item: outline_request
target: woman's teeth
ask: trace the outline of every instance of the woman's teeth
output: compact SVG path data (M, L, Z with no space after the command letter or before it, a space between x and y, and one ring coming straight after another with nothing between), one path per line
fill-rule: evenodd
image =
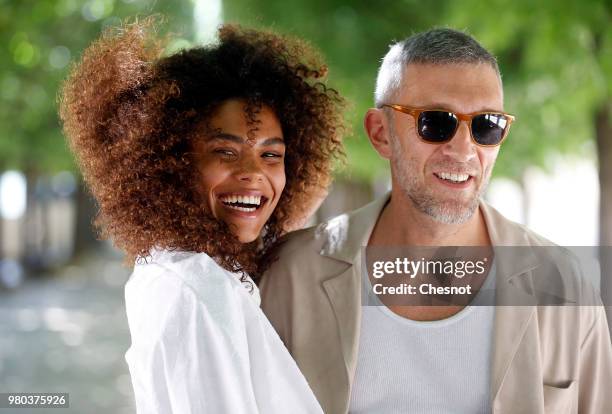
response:
M236 210L244 212L252 212L256 210L261 204L262 196L254 196L232 195L228 195L220 198L224 205Z
M229 208L244 212L253 212L258 208L254 207L242 207L230 205L228 205Z
M449 173L444 172L440 173L436 173L436 174L439 178L457 183L459 183L464 182L468 180L470 176L469 174L463 174Z

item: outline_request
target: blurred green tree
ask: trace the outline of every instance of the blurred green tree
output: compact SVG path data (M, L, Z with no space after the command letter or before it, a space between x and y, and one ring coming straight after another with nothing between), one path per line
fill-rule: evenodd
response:
M167 29L179 35L171 47L189 44L181 35L188 39L193 37L193 0L179 0L172 2L159 2L155 0L38 0L34 1L0 0L0 171L13 168L24 171L27 179L27 208L23 234L27 254L26 261L39 262L42 254L32 247L38 237L48 237L46 218L41 224L44 228L38 235L30 229L29 224L36 216L37 209L46 209L47 199L36 193L37 184L46 182L44 175L64 170L76 171L76 167L66 145L57 115L56 96L61 82L67 75L71 62L79 58L81 53L107 26L120 24L121 20L133 16L160 13L167 17ZM92 242L91 221L95 206L80 184L77 199L77 219L76 248L83 248Z
M610 95L612 80L612 32L610 4L604 0L592 0L586 5L570 0L533 2L521 0L508 4L499 0L492 0L485 4L476 0L430 2L426 5L416 0L374 2L363 0L226 0L223 5L226 20L260 26L268 26L309 39L324 52L331 68L330 84L336 86L354 104L347 115L354 127L354 137L348 141L350 166L347 174L357 179L368 180L384 171L385 163L375 155L361 131L362 115L371 104L377 67L389 44L410 34L434 26L450 26L468 30L498 56L504 78L507 107L518 119L498 161L496 174L519 179L526 167L535 164L545 166L550 151L569 152L599 157L602 192L602 243L612 244L612 220L605 212L612 212L612 151ZM61 136L54 103L57 87L66 74L68 63L107 26L127 16L160 12L170 17L170 30L183 34L188 40L193 37L193 7L197 0L183 0L171 3L152 0L40 0L36 2L0 0L3 12L0 16L0 40L0 166L47 171L74 167Z
M455 27L466 28L497 54L503 76L507 108L519 115L509 139L504 145L503 156L499 157L497 167L504 174L517 179L530 164L545 166L551 152L568 153L598 159L600 171L601 209L601 244L612 245L612 131L612 11L610 3L603 0L591 0L587 4L569 0L532 2L524 0L507 3L494 0L485 4L474 0L460 2L450 3L443 18Z
M610 3L605 0L592 0L585 4L570 0L548 0L537 2L521 0L510 3L494 0L484 3L478 0L468 0L460 2L440 1L424 3L410 0L395 1L293 0L226 0L224 10L226 19L271 27L309 39L322 50L330 65L330 82L355 104L348 115L354 127L355 137L347 142L350 162L349 173L359 179L370 179L386 166L371 149L362 132L362 116L373 101L372 96L377 68L390 43L432 26L447 26L466 30L497 55L503 76L507 110L517 115L517 120L497 162L495 173L520 181L524 170L531 165L548 166L550 152L571 153L589 157L599 156L602 202L602 244L612 244L612 137L611 132L612 44L612 24Z
M56 95L61 81L65 78L71 61L77 59L83 49L97 37L106 26L118 24L121 20L130 16L161 13L168 17L170 29L190 39L193 34L192 13L193 5L191 0L181 0L170 3L151 0L42 0L34 1L0 0L0 77L0 169L17 168L33 173L75 168L64 142L57 116Z
M508 4L498 0L492 0L486 3L474 0L450 3L445 15L448 22L458 27L466 27L498 55L504 79L507 106L518 114L520 122L517 122L498 162L502 172L516 178L531 164L546 165L547 156L552 152L572 153L595 158L599 168L600 205L599 238L601 266L601 294L605 304L612 304L612 258L608 251L612 243L612 4L606 0L591 0L587 2L548 0L536 2L520 0ZM612 319L612 306L607 316Z

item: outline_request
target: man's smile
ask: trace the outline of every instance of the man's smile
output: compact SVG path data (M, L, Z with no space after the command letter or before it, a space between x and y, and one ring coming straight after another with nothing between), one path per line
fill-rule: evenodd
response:
M442 172L438 173L434 173L438 178L455 183L462 183L470 179L472 177L468 174L464 173L457 173Z

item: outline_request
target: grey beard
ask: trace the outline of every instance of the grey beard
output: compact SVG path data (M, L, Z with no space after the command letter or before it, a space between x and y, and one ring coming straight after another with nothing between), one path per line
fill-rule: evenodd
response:
M409 173L409 171L416 171L416 163L412 159L396 158L392 158L392 169L402 192L410 199L417 210L429 216L436 221L446 224L463 224L472 218L478 207L480 198L485 189L488 184L488 179L487 172L483 172L484 182L480 190L471 199L466 201L444 200L437 199L433 193L427 188L419 183L417 177ZM396 136L392 136L392 149L395 154L401 153Z
M449 201L441 202L426 194L418 194L407 192L405 187L402 184L402 190L410 199L417 210L429 216L440 223L449 224L464 224L472 217L478 207L479 197L475 197L466 204L457 202Z

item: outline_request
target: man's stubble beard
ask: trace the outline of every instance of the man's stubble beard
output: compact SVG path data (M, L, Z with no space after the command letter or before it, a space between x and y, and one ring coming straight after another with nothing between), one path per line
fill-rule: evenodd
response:
M418 211L427 215L439 222L446 224L464 224L473 216L478 207L480 198L487 186L490 176L490 171L483 171L483 181L481 187L468 199L440 199L428 188L424 184L419 182L418 175L418 163L416 159L412 157L403 158L395 156L391 158L392 172L403 193L411 200L413 205ZM391 137L392 149L395 154L402 154L398 138L394 133Z

